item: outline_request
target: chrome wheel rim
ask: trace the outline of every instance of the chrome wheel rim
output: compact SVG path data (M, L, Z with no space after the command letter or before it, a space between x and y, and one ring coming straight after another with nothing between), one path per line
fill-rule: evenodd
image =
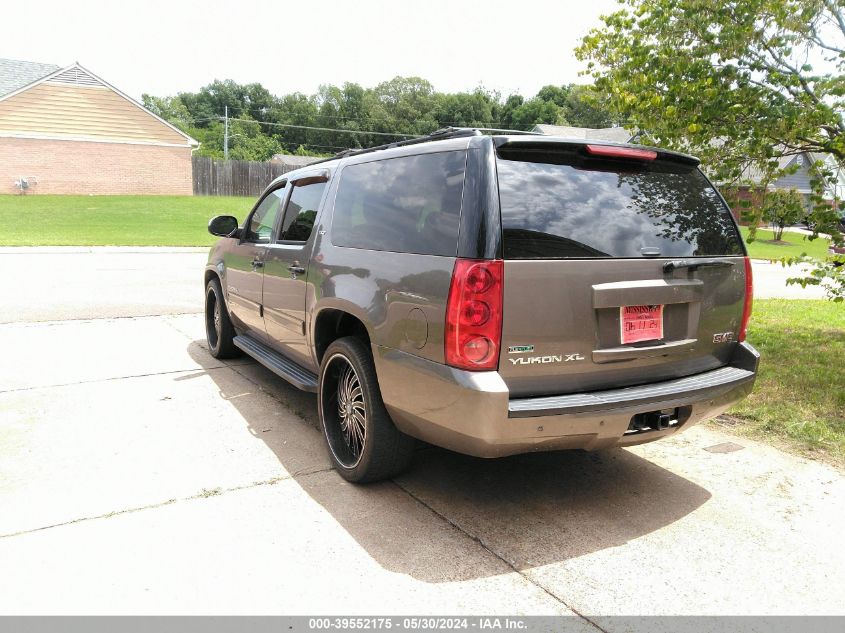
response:
M345 468L354 468L361 460L367 437L367 409L362 385L359 376L347 358L340 354L335 354L327 362L320 395L324 430L329 447L337 462Z
M355 458L359 458L364 446L366 431L366 409L363 397L363 392L357 374L351 365L347 364L342 370L338 380L337 393L338 412L344 440Z

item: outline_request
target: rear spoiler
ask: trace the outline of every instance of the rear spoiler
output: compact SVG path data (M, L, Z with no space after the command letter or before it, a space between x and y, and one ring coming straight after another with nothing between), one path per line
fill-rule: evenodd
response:
M518 149L546 151L554 151L558 149L565 151L583 153L584 156L599 155L600 151L588 151L588 147L593 148L612 148L636 150L641 153L655 153L658 160L667 160L697 166L701 163L697 157L682 153L643 145L587 139L577 139L549 136L494 136L493 141L496 148ZM613 151L607 151L609 156Z

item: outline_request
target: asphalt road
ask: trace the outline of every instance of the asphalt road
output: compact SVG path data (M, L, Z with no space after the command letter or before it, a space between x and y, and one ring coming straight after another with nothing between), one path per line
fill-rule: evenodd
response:
M316 422L314 396L296 391L247 358L223 363L207 355L200 315L201 253L150 255L64 254L56 269L32 254L0 256L4 283L14 270L29 271L26 285L14 279L2 298L0 334L0 559L0 614L422 614L575 614L583 630L618 630L597 616L617 614L845 614L845 551L840 545L845 478L834 469L702 425L665 441L631 449L595 453L567 452L484 461L429 447L418 451L412 471L393 481L362 487L347 484L331 470ZM115 272L123 267L141 267L129 279ZM31 287L69 289L42 296ZM74 300L70 288L91 290Z
M203 289L202 276L209 249L199 248L101 247L0 247L0 276L3 280L3 291L0 295L0 323L23 320L35 321L191 313L202 309Z

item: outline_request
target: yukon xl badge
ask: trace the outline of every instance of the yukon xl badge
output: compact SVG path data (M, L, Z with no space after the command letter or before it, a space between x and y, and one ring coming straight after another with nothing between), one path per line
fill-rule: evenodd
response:
M574 361L584 360L584 358L581 354L575 353L573 354L555 355L528 357L524 357L509 359L513 365L522 364L539 364L556 363Z

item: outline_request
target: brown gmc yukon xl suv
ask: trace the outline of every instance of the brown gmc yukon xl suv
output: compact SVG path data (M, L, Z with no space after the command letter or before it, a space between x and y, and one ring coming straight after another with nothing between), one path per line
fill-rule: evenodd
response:
M222 238L211 250L205 273L207 336L212 355L223 358L245 352L296 387L317 393L320 422L336 469L351 482L371 481L395 475L410 463L415 438L473 456L494 457L533 451L628 446L665 437L720 413L751 392L760 356L745 340L752 295L751 267L736 225L726 203L690 156L652 148L530 135L483 135L477 130L447 129L421 139L346 154L283 175L269 186L240 227L231 215L212 218L208 230Z

